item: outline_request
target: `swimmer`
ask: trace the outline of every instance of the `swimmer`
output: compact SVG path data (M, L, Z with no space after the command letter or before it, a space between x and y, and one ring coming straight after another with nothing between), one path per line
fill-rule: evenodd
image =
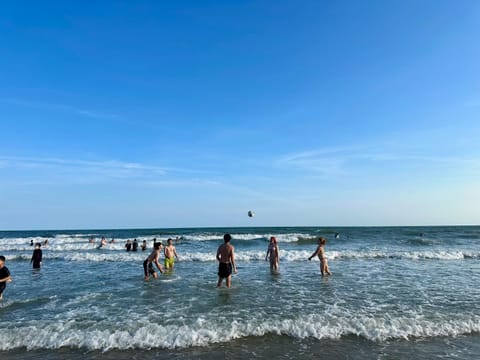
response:
M105 238L106 237L102 237L100 244L97 248L98 249L100 249L104 247L105 245L106 247L107 241Z
M31 260L31 263L33 263L33 269L40 269L41 267L42 260L42 256L41 243L37 243L35 246L35 250L33 252Z
M178 254L177 256L176 250L172 243L172 239L170 237L167 241L167 245L164 249L165 261L164 259L165 270L173 270L174 266L174 256L178 259Z
M132 246L132 251L136 252L138 249L138 244L137 239L134 239Z
M325 255L325 252L324 247L326 243L326 239L322 237L321 236L318 240L319 245L318 246L314 253L308 258L309 261L314 257L318 255L318 257L320 261L320 267L321 275L324 276L325 274L330 275L332 274L329 270L327 259Z
M234 273L237 273L237 268L236 268L234 252L234 247L230 244L231 236L230 234L224 234L224 243L218 247L216 258L219 262L218 278L217 287L221 287L224 278L226 278L226 284L227 288L231 288L231 280L232 268Z
M129 252L131 251L132 245L131 241L128 239L125 245L126 251Z
M6 283L12 281L9 270L8 269L5 265L6 258L4 256L0 256L0 300L4 299L3 298L3 291L4 291L6 287Z
M151 275L155 278L159 277L158 276L154 269L153 264L155 264L160 272L161 273L163 273L161 266L158 261L162 244L160 243L156 243L152 252L143 263L144 271L144 276L145 274L144 280L147 281L149 280L149 275Z
M268 257L270 261L270 271L273 272L273 271L278 272L279 270L279 248L275 237L272 236L270 239L270 243L268 247L265 259L266 262Z
M143 240L141 247L141 250L144 251L147 249L147 245L146 240Z

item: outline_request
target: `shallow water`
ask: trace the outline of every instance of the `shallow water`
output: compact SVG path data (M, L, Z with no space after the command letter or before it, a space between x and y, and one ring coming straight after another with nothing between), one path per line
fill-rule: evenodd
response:
M217 267L215 252L225 229L132 230L99 232L91 231L37 233L14 232L0 233L0 252L7 256L7 264L14 278L5 291L5 299L0 305L0 347L2 359L39 356L50 358L112 357L119 358L223 358L227 353L234 358L252 357L311 358L329 354L337 358L457 358L479 358L480 322L480 227L425 227L421 228L266 228L230 229L236 249L239 274L233 276L233 289L215 289ZM153 236L163 241L169 237L184 236L176 245L180 258L173 273L144 283L142 264L147 252L127 253L123 247L127 238L147 239L150 248ZM319 277L319 260L306 260L316 247L315 236L327 236L326 252L333 275L325 278ZM272 275L264 258L270 234L280 241L280 275ZM44 267L39 271L32 271L29 262L32 250L29 240L42 241L49 237L49 245L44 250ZM89 236L115 236L117 242L99 250L87 242ZM335 239L333 234L338 231L341 238Z

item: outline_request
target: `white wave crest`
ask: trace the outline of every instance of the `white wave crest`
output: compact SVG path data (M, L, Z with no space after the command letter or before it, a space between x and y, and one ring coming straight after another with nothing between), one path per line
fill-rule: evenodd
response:
M411 252L363 251L327 251L327 258L331 260L370 259L397 259L420 260L451 260L476 259L480 258L480 252L476 251L415 251ZM89 250L78 252L44 251L43 255L44 259L62 259L68 261L82 261L101 262L105 261L114 262L122 262L141 261L149 255L150 251L139 251L135 252L92 250L90 247ZM211 252L179 252L179 261L208 262L216 262L215 253ZM307 261L312 252L309 250L280 250L280 261L294 262ZM263 261L265 258L265 251L253 250L237 251L235 256L238 261ZM23 254L7 254L6 259L10 261L15 260L31 260L30 252ZM123 250L121 247L116 250Z
M277 240L279 242L296 242L303 238L312 238L313 235L294 233L276 234L265 233L261 234L231 234L233 240L263 240L268 241L273 235ZM223 235L215 234L195 234L189 235L182 237L186 240L199 241L223 241Z
M122 328L107 322L91 323L78 323L74 319L55 323L8 327L0 333L0 350L5 351L20 348L33 349L58 349L63 347L82 348L93 350L170 348L183 348L195 346L206 346L213 343L227 342L236 339L251 336L263 336L268 334L285 335L296 338L338 339L344 336L355 335L373 341L385 341L389 339L405 339L421 337L454 336L480 332L480 318L475 316L452 319L436 319L432 320L416 317L398 317L394 318L390 316L376 317L369 315L347 316L342 317L315 314L307 316L301 316L295 319L275 319L253 318L246 321L236 321L228 322L200 317L190 324L176 325L163 325L156 323L149 323L146 318L139 321L126 321Z

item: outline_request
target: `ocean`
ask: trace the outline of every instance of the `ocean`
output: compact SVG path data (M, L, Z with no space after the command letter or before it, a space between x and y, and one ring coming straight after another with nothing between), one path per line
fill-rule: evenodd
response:
M0 307L0 356L1 360L18 359L242 359L247 358L310 359L480 359L480 226L456 227L280 227L58 231L0 231L0 254L5 256L14 282L8 283ZM174 242L179 257L173 272L144 282L142 262L151 250L154 238L165 243L169 237L180 240ZM232 276L232 289L216 289L218 263L214 258L226 232L232 234L239 273ZM321 278L318 258L308 261L316 246L319 235L327 239L325 250L333 275ZM270 236L277 237L280 250L280 274L271 274L265 256ZM43 243L47 238L49 243L43 250L43 265L40 271L32 269L30 261L33 250L30 241ZM147 241L148 251L125 252L125 241L134 239ZM97 250L101 235L116 242ZM90 237L95 237L95 244L88 243Z

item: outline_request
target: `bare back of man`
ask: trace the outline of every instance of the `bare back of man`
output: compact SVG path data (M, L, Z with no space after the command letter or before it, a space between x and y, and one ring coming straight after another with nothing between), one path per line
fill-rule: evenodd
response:
M224 239L225 243L219 246L216 257L219 262L219 266L217 287L221 287L224 277L226 280L226 285L228 288L231 287L231 276L232 272L237 273L235 262L234 248L229 242L231 238L230 234L225 234Z

